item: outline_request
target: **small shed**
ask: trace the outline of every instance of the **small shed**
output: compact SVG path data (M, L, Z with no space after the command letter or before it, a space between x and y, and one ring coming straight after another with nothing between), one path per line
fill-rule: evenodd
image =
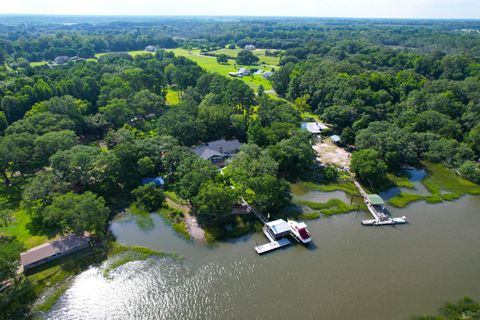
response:
M337 135L333 135L330 137L333 142L335 143L339 143L341 141L341 137Z
M377 206L384 206L384 202L382 198L379 195L375 194L368 194L367 197L368 200L372 205Z
M142 185L153 184L157 186L163 187L165 183L163 178L161 177L149 177L151 178L146 178L142 179Z

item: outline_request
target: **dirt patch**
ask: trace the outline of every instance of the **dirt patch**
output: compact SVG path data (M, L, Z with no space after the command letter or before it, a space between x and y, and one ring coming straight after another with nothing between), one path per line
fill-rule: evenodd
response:
M317 160L325 165L334 165L341 168L350 168L350 159L351 153L350 153L344 149L339 147L330 141L318 141L313 147L317 154Z
M205 233L203 229L199 225L195 216L190 215L191 208L187 205L183 205L179 204L168 198L166 198L167 204L171 207L181 210L184 214L184 218L186 227L191 239L198 241L205 241Z

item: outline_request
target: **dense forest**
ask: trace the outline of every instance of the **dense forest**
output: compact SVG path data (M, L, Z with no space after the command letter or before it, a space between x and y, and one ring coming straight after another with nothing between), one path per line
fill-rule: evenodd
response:
M303 113L318 116L340 135L344 146L353 148L352 169L361 180L374 188L381 185L387 173L398 173L406 165L414 166L425 160L446 165L473 182L480 182L480 23L472 21L346 20L324 19L235 19L231 21L186 18L122 22L104 20L71 24L30 20L26 17L8 17L0 29L0 170L7 193L20 189L20 205L28 214L37 232L47 234L90 233L105 239L107 222L118 212L133 203L150 211L162 206L164 192L150 185L140 186L143 177L161 176L165 178L166 187L191 205L201 224L207 228L220 226L236 204L244 199L263 213L273 213L289 205L291 197L287 180L309 171L325 179L336 179L337 169L316 167L311 135L300 129ZM161 50L151 55L132 56L124 51L142 50L149 44L165 49L178 47L197 48L208 51L228 46L242 48L250 43L260 48L281 49L280 67L271 79L276 94L264 92L262 87L256 92L242 81L207 72L189 59ZM238 140L244 144L227 168L221 172L210 162L195 156L190 147L221 138ZM33 294L25 278L1 293L1 318L18 318L27 313ZM14 277L22 245L14 237L1 237L0 283ZM85 58L53 67L46 65L32 66L31 62L53 59L63 55ZM5 207L1 212L0 226L8 225L16 208ZM181 98L178 104L168 104L165 97L173 89ZM95 53L107 53L97 58Z

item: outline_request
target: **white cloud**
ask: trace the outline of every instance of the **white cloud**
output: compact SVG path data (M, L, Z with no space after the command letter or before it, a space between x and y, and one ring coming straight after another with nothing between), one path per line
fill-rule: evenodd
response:
M476 0L298 0L294 1L270 0L245 0L239 1L225 0L117 0L1 0L0 13L47 14L102 15L244 15L267 16L308 16L331 17L374 17L397 18L480 18L480 1Z

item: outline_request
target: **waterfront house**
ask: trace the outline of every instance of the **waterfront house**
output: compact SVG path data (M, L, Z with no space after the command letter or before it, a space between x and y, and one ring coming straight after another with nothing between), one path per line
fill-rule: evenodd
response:
M87 236L78 236L72 234L54 241L33 248L20 254L20 262L23 269L25 271L67 255L89 247L90 238Z

